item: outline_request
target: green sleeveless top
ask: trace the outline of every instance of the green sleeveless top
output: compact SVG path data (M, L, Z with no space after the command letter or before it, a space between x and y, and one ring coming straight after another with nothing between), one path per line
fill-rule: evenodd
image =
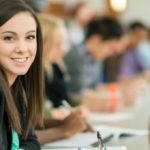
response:
M16 133L13 129L12 131L12 145L11 150L19 150L19 138L17 132Z

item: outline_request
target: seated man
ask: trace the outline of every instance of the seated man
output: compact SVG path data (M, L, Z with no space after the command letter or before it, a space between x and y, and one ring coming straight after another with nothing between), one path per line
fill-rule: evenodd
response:
M106 101L102 100L101 93L101 92L94 90L96 91L88 91L87 93L87 89L92 89L92 90L98 86L100 82L101 71L103 64L103 60L114 53L114 49L118 48L118 45L123 34L123 30L122 27L118 21L114 19L107 17L103 17L105 18L98 18L90 22L86 29L86 37L84 43L79 47L75 47L70 50L66 55L64 59L68 69L71 79L69 83L69 87L70 91L74 95L79 95L81 94L81 100L85 99L85 101L81 101L85 104L84 102L86 101L86 105L91 108L91 106L95 104L95 106L99 107L99 110L109 110L109 106L110 100ZM93 107L92 110L94 110ZM93 100L95 99L96 101Z

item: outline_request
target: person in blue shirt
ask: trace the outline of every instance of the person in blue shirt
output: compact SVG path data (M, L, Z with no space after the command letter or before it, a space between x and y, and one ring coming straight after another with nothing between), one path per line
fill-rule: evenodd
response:
M35 14L32 10L24 1L20 0L0 0L0 64L0 150L16 150L20 149L27 150L40 150L40 145L34 133L34 127L38 124L40 127L43 123L42 111L43 105L43 100L42 69L42 42L41 31L39 23Z
M145 69L146 71L146 65L145 65L141 54L140 53L140 48L144 53L143 48L141 44L147 39L148 31L147 33L147 28L143 23L139 22L134 22L129 25L129 35L130 41L126 50L123 54L121 61L119 73L119 79L128 79L133 78L144 71Z
M104 17L100 18L99 17L94 19L87 25L86 32L86 37L84 42L80 46L72 48L66 55L64 58L70 77L70 80L68 84L69 89L71 94L75 97L79 97L83 104L89 108L93 111L109 111L110 105L110 98L106 101L107 100L104 101L100 90L98 90L100 85L100 79L102 75L103 65L103 60L112 55L120 42L120 38L122 37L123 33L123 29L120 23L116 19L108 17Z
M123 29L120 23L116 20L112 18L108 17L105 17L101 18L97 18L91 21L88 25L86 29L86 37L84 43L78 47L75 47L70 50L66 55L64 59L68 69L69 74L71 79L69 85L71 92L75 93L79 93L84 90L88 88L95 88L99 83L102 67L103 69L103 63L102 65L103 60L112 55L114 50L118 45L120 41L118 40L122 37L123 33Z

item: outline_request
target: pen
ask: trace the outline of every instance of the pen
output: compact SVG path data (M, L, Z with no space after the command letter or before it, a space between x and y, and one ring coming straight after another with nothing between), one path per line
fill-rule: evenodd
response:
M98 130L97 132L97 136L100 149L101 150L103 149L102 137L101 136Z
M65 100L63 100L62 103L69 111L72 111L72 108L69 103Z

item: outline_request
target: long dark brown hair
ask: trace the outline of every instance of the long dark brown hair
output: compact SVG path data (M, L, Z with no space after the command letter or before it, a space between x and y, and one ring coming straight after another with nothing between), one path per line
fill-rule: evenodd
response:
M5 110L7 114L10 125L12 129L19 133L25 138L27 137L30 128L34 127L37 125L42 125L42 119L43 97L43 79L42 58L42 39L40 26L38 20L36 16L30 7L22 0L0 0L0 27L4 24L15 15L21 12L28 12L31 14L35 21L37 26L37 51L35 59L33 63L28 71L25 75L21 76L18 77L15 82L11 88L8 86L8 82L4 71L2 66L0 66L0 89L3 94L5 101ZM24 108L25 111L23 117L23 122L25 123L23 126L20 116L22 116L21 112L17 106L18 101L20 101L19 106L23 108L21 105L23 105L25 109Z

